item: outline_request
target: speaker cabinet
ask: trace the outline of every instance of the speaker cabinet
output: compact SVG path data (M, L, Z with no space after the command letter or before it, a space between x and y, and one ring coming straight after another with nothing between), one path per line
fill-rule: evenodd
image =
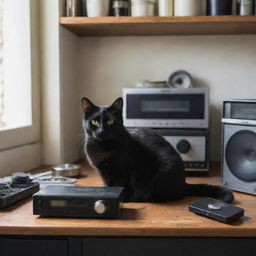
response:
M247 193L256 195L256 125L247 125L236 123L237 124L225 123L223 121L222 130L223 128L222 139L222 183L228 187L233 190Z

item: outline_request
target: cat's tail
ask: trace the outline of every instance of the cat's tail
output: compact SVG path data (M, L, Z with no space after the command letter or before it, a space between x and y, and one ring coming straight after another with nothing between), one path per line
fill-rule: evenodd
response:
M233 194L231 190L223 186L219 186L204 184L186 184L187 195L194 196L203 196L217 198L227 203L232 203L234 199L234 198Z

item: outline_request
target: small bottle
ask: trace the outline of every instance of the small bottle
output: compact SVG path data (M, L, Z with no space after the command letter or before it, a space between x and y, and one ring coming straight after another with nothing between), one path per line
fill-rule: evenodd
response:
M254 0L237 0L237 14L240 15L252 15L254 12L253 8L254 2Z
M113 0L112 5L112 9L113 15L117 17L122 16L128 16L129 14L129 0Z
M173 0L158 0L158 12L159 16L173 16Z
M199 16L201 13L201 0L175 0L174 3L174 16Z
M155 0L131 0L131 12L132 16L138 17L141 16L154 16L155 14Z
M66 0L66 16L69 17L73 17L80 16L81 14L81 1L79 0Z
M206 4L206 0L201 0L201 5L200 10L201 8L200 12L200 15L205 16L206 16L206 9L207 5Z
M232 13L232 6L233 0L207 0L207 15L213 16L224 15L231 15Z

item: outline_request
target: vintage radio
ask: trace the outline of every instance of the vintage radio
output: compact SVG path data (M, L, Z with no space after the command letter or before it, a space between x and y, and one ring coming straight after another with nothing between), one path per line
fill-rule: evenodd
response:
M209 117L208 88L189 88L185 89L169 88L127 88L123 89L124 103L124 125L127 127L139 127L162 128L175 128L204 129L208 129L209 125Z
M36 215L50 216L61 217L72 217L95 218L115 218L119 217L120 211L120 204L123 199L123 192L124 188L120 187L80 187L76 186L54 185L48 185L40 190L38 193L34 194L33 199L33 213Z
M256 195L256 118L256 100L231 100L229 101L224 101L223 108L222 131L222 183L233 190L244 192Z
M124 106L124 125L130 129L146 127L156 129L180 154L184 162L187 171L208 171L209 163L208 151L209 139L209 97L207 88L189 88L185 89L169 88L123 88Z

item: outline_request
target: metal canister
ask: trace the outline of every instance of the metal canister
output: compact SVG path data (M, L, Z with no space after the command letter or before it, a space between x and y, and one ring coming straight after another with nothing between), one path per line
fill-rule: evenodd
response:
M232 13L232 6L233 0L207 0L207 15L215 16L218 15L231 15Z
M253 15L254 13L253 7L254 5L254 0L237 0L237 14L240 15Z
M66 16L68 17L72 17L81 16L82 10L82 4L81 0L66 0Z
M155 14L155 0L131 0L131 15L136 17L143 16L154 16Z
M113 0L112 5L112 9L113 15L118 17L121 16L128 16L129 14L129 0Z

